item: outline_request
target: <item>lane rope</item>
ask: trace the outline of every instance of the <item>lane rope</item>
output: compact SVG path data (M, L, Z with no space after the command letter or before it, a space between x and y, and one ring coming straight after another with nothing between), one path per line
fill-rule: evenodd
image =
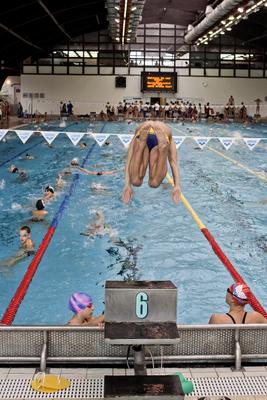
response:
M243 164L236 160L213 148L212 148L209 146L207 146L208 149L221 157L222 157L231 162L237 166L245 170L251 174L255 176L261 180L265 182L267 182L267 179L262 172L253 170L248 167L244 164Z
M227 257L214 238L193 208L189 202L183 194L181 194L181 200L184 205L191 215L201 231L206 238L210 244L214 252L228 270L235 282L241 283L248 286L242 277L237 271L231 262ZM250 289L249 303L253 309L261 314L267 319L267 313L263 307L254 295ZM167 178L169 184L173 186L174 184L173 180L167 171L166 179Z
M27 292L29 286L36 272L42 258L45 253L59 223L65 210L68 205L71 198L77 186L80 176L79 174L75 174L72 182L68 191L65 195L63 200L59 207L59 208L54 217L51 224L38 249L23 278L21 282L9 304L2 318L1 323L8 325L11 325L14 319L19 307ZM97 144L93 143L86 155L80 167L84 167L92 151Z
M45 141L43 140L40 141L31 146L27 148L5 161L0 164L0 167L2 167L9 163L24 153L29 151L30 150L38 146L39 145Z

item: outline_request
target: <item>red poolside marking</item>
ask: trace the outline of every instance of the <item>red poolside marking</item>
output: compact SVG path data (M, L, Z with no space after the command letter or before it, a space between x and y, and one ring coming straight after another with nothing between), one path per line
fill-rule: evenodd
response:
M224 253L216 241L207 228L200 229L204 235L211 245L213 250L218 257L222 262L228 270L235 281L235 282L239 282L248 286L242 277L236 270L232 263L231 262ZM267 318L267 314L265 310L250 290L250 295L249 302L253 309L261 314L266 318Z

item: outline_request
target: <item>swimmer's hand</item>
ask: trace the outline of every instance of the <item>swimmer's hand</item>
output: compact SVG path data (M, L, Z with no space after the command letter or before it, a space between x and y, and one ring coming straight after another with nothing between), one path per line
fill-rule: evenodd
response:
M172 191L172 198L174 203L177 204L178 204L181 196L181 192L179 187L174 187Z
M133 195L133 191L131 187L129 186L125 186L124 190L123 191L122 199L125 204L128 204L131 200Z

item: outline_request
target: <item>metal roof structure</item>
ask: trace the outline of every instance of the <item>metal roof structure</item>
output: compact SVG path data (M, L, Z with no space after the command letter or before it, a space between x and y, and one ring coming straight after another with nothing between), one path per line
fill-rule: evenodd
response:
M21 61L30 56L34 57L38 55L51 53L54 45L75 40L80 36L88 33L109 29L107 1L103 0L23 0L11 0L7 2L2 2L0 12L0 31L1 35L0 50L0 83L8 75L19 74ZM166 24L174 24L180 26L186 30L189 24L195 24L205 16L205 10L208 5L215 7L223 1L221 0L146 0L140 19L141 24L159 23ZM267 25L267 0L266 6L258 9L246 19L244 19L230 31L228 36L237 38L247 44L266 49ZM123 7L125 0L114 0L114 5L118 3ZM246 0L244 4L254 4L257 0Z

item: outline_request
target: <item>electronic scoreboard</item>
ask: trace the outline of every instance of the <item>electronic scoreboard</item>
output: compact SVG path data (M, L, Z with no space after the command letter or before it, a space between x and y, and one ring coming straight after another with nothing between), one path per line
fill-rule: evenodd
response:
M141 91L142 91L170 92L175 93L177 92L177 73L171 72L142 72L141 77Z

